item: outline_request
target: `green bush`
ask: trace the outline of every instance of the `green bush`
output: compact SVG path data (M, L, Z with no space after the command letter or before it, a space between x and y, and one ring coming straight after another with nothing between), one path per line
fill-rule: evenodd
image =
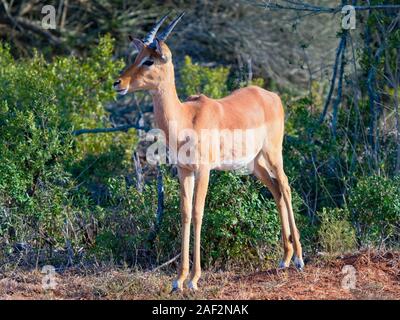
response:
M108 178L107 186L108 194L102 205L104 212L94 244L90 251L97 259L104 260L111 260L118 263L150 263L154 257L149 241L149 236L154 227L157 202L156 190L153 189L154 185L150 184L144 186L143 192L139 192L134 185L128 185L124 176Z
M201 93L213 98L220 98L228 94L228 84L227 86L229 72L230 72L229 68L223 67L222 66L214 68L206 67L193 63L190 57L186 56L182 67L180 71L180 82L179 93L184 97L188 97L188 96Z
M72 134L73 129L103 126L107 115L102 105L114 97L111 83L121 67L121 63L112 59L112 40L106 36L100 40L99 45L92 50L92 54L83 60L73 57L56 57L50 63L36 52L33 58L17 60L13 59L6 45L0 44L0 213L0 236L6 243L27 242L34 248L50 247L63 247L67 239L81 246L80 221L96 214L97 210L81 179L89 169L99 168L100 162L105 170L109 169L110 161L96 162L103 154L114 146L123 151L115 154L124 159L128 159L126 152L136 140L135 136L122 133L114 135L88 135L75 138ZM89 164L85 159L92 159Z
M211 177L210 186L206 201L202 232L202 258L205 265L217 264L222 265L236 261L259 261L260 256L270 256L280 244L280 225L279 218L274 200L268 195L262 185L248 176L239 176L231 173L221 172L213 172ZM164 169L164 213L155 239L151 239L151 234L155 229L157 202L156 181L147 185L141 194L132 186L127 186L122 178L110 180L112 193L109 198L117 202L113 204L114 211L107 218L107 228L100 232L97 238L97 244L94 250L100 251L110 256L121 258L127 253L144 252L148 255L153 255L155 260L159 263L173 257L180 252L181 234L179 187L178 180ZM299 206L299 201L294 201L295 211ZM140 255L133 259L138 260L144 257Z
M356 247L356 240L355 231L349 220L349 214L348 210L336 208L324 208L318 215L320 219L320 225L318 231L318 243L324 252L331 254L336 254L343 253L354 250Z
M271 252L280 244L280 227L279 216L276 205L272 197L267 195L261 183L248 176L241 176L227 172L215 172L211 177L204 218L203 237L203 259L210 264L216 262L224 263L237 260L249 261L257 259L261 256L271 256ZM299 206L295 203L296 211Z
M209 189L206 200L202 230L202 258L205 265L217 264L224 265L229 262L242 260L247 261L259 259L259 249L272 250L279 243L280 225L275 203L262 192L262 185L245 175L245 177L226 172L212 172ZM169 181L175 185L175 191L169 190L170 195L175 195L166 201L166 212L161 228L159 239L160 252L173 252L177 253L180 249L180 238L179 185L175 182Z
M305 214L303 209L304 201L297 192L294 192L292 188L293 203L298 203L298 208L294 211L295 215L295 219L297 227L300 233L300 239L303 250L305 252L308 254L314 253L317 249L315 244L318 243L318 227L317 219L313 219L309 216Z
M69 174L63 170L62 162L70 156L72 140L68 123L60 116L55 92L49 81L47 66L42 57L36 55L32 60L15 62L10 55L7 47L0 45L0 93L1 99L0 136L0 191L3 210L10 213L2 217L1 231L2 235L17 238L21 241L27 240L27 227L33 227L37 232L37 242L46 237L55 238L56 230L62 226L62 213L66 195L62 186L68 186L70 179Z
M359 180L355 188L351 191L349 196L348 205L352 213L352 219L357 227L357 234L361 245L366 244L380 244L383 242L398 239L399 235L400 219L400 177L396 177L392 179L379 176L370 176Z

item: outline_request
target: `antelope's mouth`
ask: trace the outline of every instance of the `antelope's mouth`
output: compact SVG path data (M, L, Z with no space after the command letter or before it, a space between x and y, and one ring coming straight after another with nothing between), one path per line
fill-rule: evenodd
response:
M116 89L117 94L122 95L126 95L128 92L128 88L124 89Z

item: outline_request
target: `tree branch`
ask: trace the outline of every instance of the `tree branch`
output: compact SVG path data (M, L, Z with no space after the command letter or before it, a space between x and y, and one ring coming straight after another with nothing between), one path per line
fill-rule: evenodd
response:
M53 44L58 46L62 44L62 40L48 31L42 28L41 25L36 22L30 20L22 17L13 17L9 11L5 1L3 1L3 5L6 11L6 16L0 18L0 22L4 24L10 24L15 27L19 27L19 29L25 29L45 37Z
M285 10L300 11L318 13L316 14L325 13L331 13L335 14L336 13L341 12L343 6L342 5L334 7L317 6L307 3L296 1L288 1L282 0L289 4L281 4L276 2L274 3L269 2L265 4L259 4L257 5L267 9L274 10ZM400 5L368 5L364 6L353 6L356 11L377 10L382 10L389 9L400 10Z
M337 76L337 71L341 55L344 48L345 40L344 36L342 36L336 53L336 57L334 66L333 71L330 88L324 105L323 111L320 117L319 123L323 122L327 112L331 99L335 85L336 80Z
M343 42L343 46L341 54L341 63L339 73L338 87L337 92L337 96L333 106L332 130L333 135L335 138L336 134L336 129L337 121L339 106L341 102L342 96L343 79L344 75L345 59L346 41L347 33L346 31L342 36Z
M151 272L155 272L168 265L172 263L177 260L180 256L182 254L178 254L178 255L174 257L166 262L155 268L150 271Z
M131 124L129 125L125 125L109 128L102 128L86 129L82 129L76 130L72 132L73 135L78 136L82 134L86 134L90 133L92 134L103 133L116 132L121 131L125 131L125 132L132 128L139 130L143 130L147 132L148 128Z

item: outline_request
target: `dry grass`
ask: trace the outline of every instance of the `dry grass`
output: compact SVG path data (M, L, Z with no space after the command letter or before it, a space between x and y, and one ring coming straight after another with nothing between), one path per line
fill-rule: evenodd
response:
M368 251L329 260L314 259L307 264L303 273L291 268L285 271L273 269L248 273L233 271L215 272L205 271L200 283L201 289L195 293L187 292L169 295L173 274L142 272L125 269L103 270L84 274L81 270L69 270L56 276L57 285L55 289L46 291L42 289L42 274L38 271L18 271L3 275L0 281L0 299L7 299L400 299L400 252L372 253ZM356 290L346 290L341 287L341 282L344 276L341 272L344 265L351 265L355 268L357 277Z

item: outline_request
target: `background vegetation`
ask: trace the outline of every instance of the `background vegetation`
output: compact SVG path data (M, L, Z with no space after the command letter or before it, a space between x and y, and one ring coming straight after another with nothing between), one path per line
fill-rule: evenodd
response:
M306 256L321 251L336 255L366 246L398 248L400 232L400 118L398 109L400 28L399 10L365 10L357 12L357 29L336 33L340 26L340 15L312 13L312 18L305 23L299 2L295 9L260 10L261 2L234 3L229 1L191 3L184 1L159 2L73 1L54 1L58 9L58 29L46 31L34 29L40 16L40 3L36 1L2 2L5 10L0 16L0 98L0 259L3 268L9 261L31 266L46 261L64 267L82 262L128 264L149 269L177 256L180 249L179 189L174 167L152 167L143 161L145 144L142 140L145 131L152 126L152 107L147 94L137 94L117 99L110 86L123 66L127 46L122 40L129 33L143 34L156 17L169 9L184 8L189 12L171 39L177 70L179 95L183 98L200 92L215 98L223 96L235 89L251 83L279 92L283 99L287 116L284 149L285 165L294 193L294 205ZM279 222L274 201L266 189L249 175L214 172L211 177L202 237L203 263L209 267L225 267L240 263L257 266L276 261L280 253ZM371 1L371 4L395 4L395 1ZM320 30L321 41L313 37L314 30Z

